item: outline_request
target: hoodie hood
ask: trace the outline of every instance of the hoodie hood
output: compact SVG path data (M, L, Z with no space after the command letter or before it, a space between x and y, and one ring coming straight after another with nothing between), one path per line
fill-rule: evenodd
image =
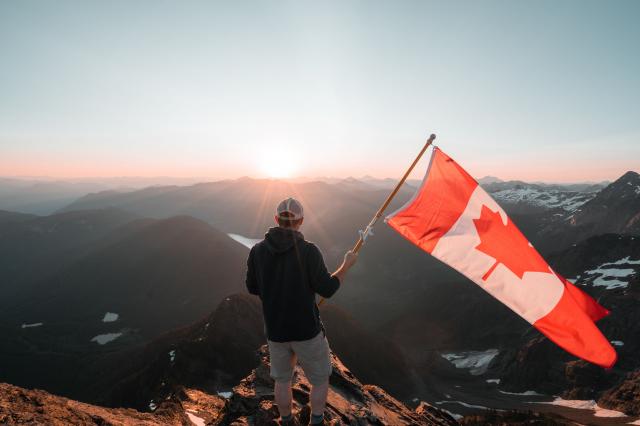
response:
M265 243L268 249L271 253L278 254L287 252L304 239L303 234L297 231L280 227L271 227L265 235Z

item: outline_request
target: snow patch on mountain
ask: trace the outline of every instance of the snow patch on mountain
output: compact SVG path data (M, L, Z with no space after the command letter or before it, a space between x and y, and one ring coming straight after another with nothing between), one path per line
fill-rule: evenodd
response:
M43 324L42 322L39 322L35 323L23 323L21 326L22 329L38 327L42 326Z
M489 410L490 408L485 406L470 404L460 401L456 401L453 400L449 401L438 401L434 403L440 405L449 403L454 404L458 404L463 406L467 408ZM502 411L500 410L495 410L498 411Z
M499 390L500 393L509 395L524 396L544 396L544 395L532 390L530 390L522 392L511 392Z
M456 353L442 353L441 356L456 366L456 368L463 369L469 369L470 374L475 375L480 375L486 372L490 363L493 359L499 353L499 349L489 349L485 351L468 351Z
M448 414L456 420L458 421L462 419L464 416L461 415L450 411L440 407L440 409Z
M119 338L124 333L120 332L117 332L119 333L109 333L98 335L93 338L89 341L98 343L100 345L104 345Z
M547 404L565 407L578 409L593 410L595 417L627 417L623 412L607 409L601 407L593 400L567 400L557 397L552 401L548 402L539 402L542 404Z
M551 209L556 208L560 208L568 212L572 212L576 210L581 206L595 197L596 192L570 192L548 189L544 189L533 186L517 186L513 188L500 190L491 193L491 196L499 202L515 204L520 203L528 204L533 206Z
M640 260L630 260L628 256L617 261L604 263L597 267L591 270L585 271L585 275L584 280L595 286L601 286L609 289L613 289L623 287L627 287L630 278L636 271L635 265L640 265ZM619 266L627 266L623 268Z
M118 320L119 316L119 314L110 312L106 312L102 320L102 322L106 322L104 323L110 322L114 322Z
M626 256L626 257L614 262L605 263L600 266L603 267L610 266L623 265L640 265L640 259L636 260L630 260L629 257L631 256Z

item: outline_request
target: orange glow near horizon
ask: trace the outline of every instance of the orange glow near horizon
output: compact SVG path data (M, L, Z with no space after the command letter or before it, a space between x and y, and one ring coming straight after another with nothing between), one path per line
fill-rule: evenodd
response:
M271 150L244 164L222 163L218 159L215 164L205 165L198 163L193 165L175 164L136 164L133 159L127 163L112 161L84 161L52 159L33 159L28 160L9 157L0 158L0 177L22 177L51 179L113 178L120 177L144 178L167 177L180 179L209 180L234 179L244 176L256 178L291 179L301 178L330 177L340 178L370 176L376 178L397 178L401 176L410 159L403 164L381 164L373 162L369 164L360 162L351 166L344 163L333 165L331 169L309 161L310 167L293 155L285 155ZM551 182L596 182L616 179L629 170L638 171L638 165L632 158L601 164L589 164L585 161L563 164L562 158L554 161L502 164L475 163L468 158L457 158L454 154L450 154L477 179L489 175L505 180L513 180ZM422 179L428 159L428 154L417 166L410 179Z

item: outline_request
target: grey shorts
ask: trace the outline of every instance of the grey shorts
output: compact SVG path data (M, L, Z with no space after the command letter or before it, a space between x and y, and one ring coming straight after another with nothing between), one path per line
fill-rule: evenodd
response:
M279 382L286 382L292 380L293 373L296 361L300 364L308 381L313 385L323 384L331 376L332 368L330 357L330 350L327 339L322 331L311 339L303 341L279 342L268 341L271 367L270 374L273 379Z

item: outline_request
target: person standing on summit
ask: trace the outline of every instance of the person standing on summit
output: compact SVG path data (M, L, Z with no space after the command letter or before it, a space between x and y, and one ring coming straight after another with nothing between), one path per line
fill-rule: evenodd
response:
M324 414L331 371L330 350L320 317L315 294L328 298L338 290L347 272L356 262L357 254L348 250L341 265L332 275L328 272L321 253L317 246L307 241L299 231L304 217L302 205L296 199L288 198L278 204L275 219L278 226L270 228L262 241L253 246L249 254L247 265L246 285L249 292L261 298L271 366L270 376L275 380L275 399L283 424L295 424L292 408L292 395L291 384L295 363L299 362L312 387L310 396L311 416L310 424L324 424Z

